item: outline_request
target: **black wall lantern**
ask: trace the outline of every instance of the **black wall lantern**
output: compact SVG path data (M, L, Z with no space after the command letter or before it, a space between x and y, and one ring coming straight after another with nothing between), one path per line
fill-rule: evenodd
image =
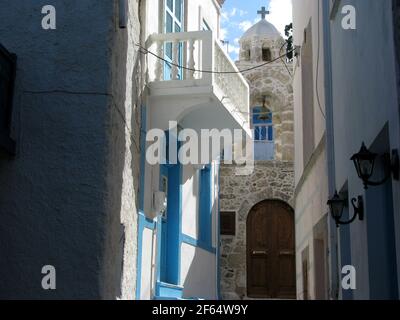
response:
M358 177L363 181L365 189L368 189L368 186L378 186L383 184L390 178L393 173L394 180L399 180L399 157L397 149L392 151L392 157L388 154L384 154L385 167L386 173L384 178L380 181L375 182L369 180L373 174L375 166L375 162L378 154L370 152L366 147L365 143L362 143L362 146L359 152L355 154L351 157L357 171Z
M339 195L336 190L335 194L327 203L330 208L331 213L332 217L335 221L337 226L350 224L355 221L358 215L360 221L364 220L364 207L363 200L362 196L358 196L357 198L353 198L351 201L354 211L353 217L347 221L341 221L344 209L347 205L347 199L342 199Z

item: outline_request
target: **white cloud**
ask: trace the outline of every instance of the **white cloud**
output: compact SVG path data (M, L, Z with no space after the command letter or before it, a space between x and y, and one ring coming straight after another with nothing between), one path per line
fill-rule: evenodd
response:
M222 11L221 14L222 21L228 21L229 19L229 13L225 11Z
M267 20L276 26L279 32L281 32L284 36L284 32L285 26L292 22L292 0L271 0L269 8L270 14L269 16L268 14Z
M240 17L244 11L239 9L235 7L230 10L232 11L228 11L222 10L221 17L222 17L222 21L229 21L230 18L234 18L239 12Z
M220 34L219 38L222 40L226 40L227 39L228 31L226 28L220 28Z
M239 16L241 16L241 17L248 14L248 12L244 10L241 10L240 8L239 12Z
M248 30L253 24L251 21L247 20L243 21L239 23L239 28L244 32Z
M229 50L228 48L229 53L234 53L238 55L240 50L241 49L237 46L231 45L229 45Z
M239 46L233 45L229 45L228 50L228 52L233 60L233 61L238 60L238 58L240 50Z

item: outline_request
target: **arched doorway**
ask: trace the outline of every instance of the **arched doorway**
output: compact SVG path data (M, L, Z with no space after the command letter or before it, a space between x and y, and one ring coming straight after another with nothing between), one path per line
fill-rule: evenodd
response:
M254 206L250 211L247 220L246 232L247 236L247 293L249 297L258 298L285 299L296 299L295 249L294 213L292 208L284 202L279 200L265 200Z

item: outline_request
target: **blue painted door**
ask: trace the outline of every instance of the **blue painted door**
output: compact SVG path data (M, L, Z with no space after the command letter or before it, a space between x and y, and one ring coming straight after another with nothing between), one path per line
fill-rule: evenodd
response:
M161 225L160 272L160 281L172 284L178 285L180 280L180 251L181 207L181 164L166 164L160 166L160 189L166 193L167 199L167 208L165 213L162 218ZM167 150L169 149L167 145Z
M183 0L165 0L165 33L172 33L183 32ZM171 73L172 67L171 63L173 58L173 44L169 42L165 44L165 60L166 60L164 68L164 80L171 80ZM178 49L178 64L182 66L183 58L183 47L181 42ZM178 79L183 80L183 75L182 68L180 68L178 74Z

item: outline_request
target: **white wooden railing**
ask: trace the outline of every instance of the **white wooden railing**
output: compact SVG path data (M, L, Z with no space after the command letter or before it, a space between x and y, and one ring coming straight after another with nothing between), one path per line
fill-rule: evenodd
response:
M249 88L245 79L239 72L236 66L225 52L219 42L214 39L212 32L208 31L200 31L196 32L171 33L163 34L152 34L147 42L147 49L160 57L165 58L165 50L168 43L172 48L172 57L170 65L170 72L167 76L165 70L166 62L153 56L149 55L149 78L150 82L163 82L171 84L175 87L179 86L179 81L191 81L194 86L204 85L207 86L216 86L222 94L224 99L230 100L237 110L244 114L248 114L249 110ZM182 54L178 55L181 47Z

